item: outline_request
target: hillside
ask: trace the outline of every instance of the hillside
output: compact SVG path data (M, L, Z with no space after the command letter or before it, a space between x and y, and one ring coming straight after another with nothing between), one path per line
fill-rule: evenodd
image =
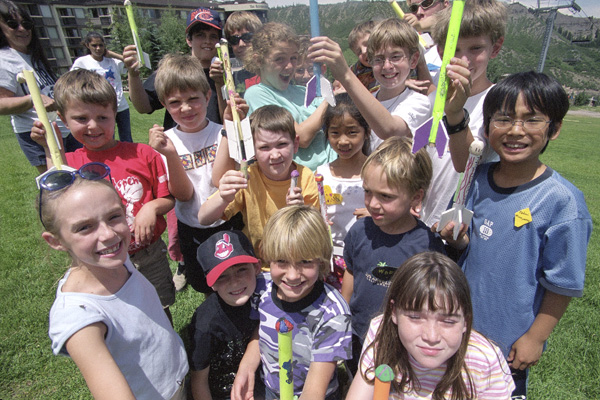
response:
M596 39L584 45L573 44L570 40L585 37L593 39L599 36L598 28L592 28L591 22L585 18L577 18L559 14L554 29L544 71L557 79L566 86L581 91L595 92L600 91L600 40ZM508 6L507 32L503 48L498 57L489 64L489 77L496 82L502 75L537 68L543 38L546 26L547 13L539 14L517 3ZM321 33L330 37L340 43L347 61L352 64L357 59L348 48L347 37L349 32L356 23L372 18L377 19L393 17L393 12L387 1L368 1L358 2L354 1L338 4L320 5L319 10L321 25ZM300 34L310 34L308 6L299 5L269 9L269 20L290 25Z

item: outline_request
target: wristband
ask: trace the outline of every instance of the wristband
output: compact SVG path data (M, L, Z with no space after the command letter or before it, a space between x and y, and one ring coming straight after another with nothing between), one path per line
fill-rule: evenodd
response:
M448 123L446 115L444 115L442 119L446 129L448 135L452 135L462 131L466 129L468 126L470 119L469 113L468 113L467 109L463 109L464 114L464 118L463 119L459 124L451 126Z

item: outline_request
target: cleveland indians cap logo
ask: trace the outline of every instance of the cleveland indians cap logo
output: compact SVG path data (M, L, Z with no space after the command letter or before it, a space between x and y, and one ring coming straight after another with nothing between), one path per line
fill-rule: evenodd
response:
M232 254L234 250L233 246L230 242L230 238L228 234L224 232L223 239L218 240L215 246L215 251L214 256L222 260L226 259Z

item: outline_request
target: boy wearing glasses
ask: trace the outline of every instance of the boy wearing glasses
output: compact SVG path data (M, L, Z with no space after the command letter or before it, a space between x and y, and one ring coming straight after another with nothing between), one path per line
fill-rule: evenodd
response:
M532 72L523 72L508 77L493 87L486 98L483 107L485 135L500 158L500 162L484 164L477 169L465 206L475 212L470 226L463 226L456 241L452 240L452 222L442 229L441 234L455 248L465 250L459 262L468 280L473 300L473 329L481 332L500 346L513 372L516 388L511 396L526 395L528 368L537 364L550 334L564 313L572 297L581 297L583 293L587 247L592 229L591 219L582 192L552 169L541 162L539 157L550 141L558 137L569 104L567 95L559 83L543 74Z
M468 149L471 142L476 138L486 143L486 139L484 135L482 106L488 92L493 85L487 75L488 62L497 56L503 45L506 22L506 6L494 0L487 0L485 5L474 2L467 2L464 9L455 55L456 61L449 64L447 74L452 83L449 87L444 121L449 137L449 147L441 159L433 147L426 147L432 161L433 175L430 187L422 208L421 217L424 223L429 226L437 222L455 193L459 178L457 171L464 171L469 154ZM433 37L442 58L451 12L451 6L437 14L438 22L433 29ZM486 146L481 163L499 160L491 146ZM462 81L467 85L470 79L472 86L453 92L454 84ZM430 96L431 105L435 100L435 91Z
M418 47L419 39L417 33L407 22L393 17L382 21L374 27L368 42L367 56L375 77L381 88L372 95L347 65L340 47L337 43L326 37L312 38L308 56L312 61L326 64L333 75L344 87L371 128L371 149L375 149L383 140L395 136L412 137L416 128L426 121L430 113L431 105L427 97L407 87L406 82L411 70L415 68L420 61L420 53Z
M152 283L156 290L167 315L171 318L169 307L175 300L175 290L166 253L166 243L160 238L166 227L166 222L163 216L174 207L175 202L169 191L166 168L159 154L146 144L125 142L120 142L114 139L115 122L117 109L116 93L108 81L102 76L86 69L77 69L62 75L54 87L55 99L59 115L77 141L83 144L83 148L63 155L64 162L75 169L91 162L100 162L106 164L110 169L113 185L119 194L125 207L126 217L131 233L131 242L128 249L129 257L138 270ZM45 130L41 122L36 121L32 129L31 138L44 147L48 167L53 166L45 136ZM190 183L189 194L193 190Z

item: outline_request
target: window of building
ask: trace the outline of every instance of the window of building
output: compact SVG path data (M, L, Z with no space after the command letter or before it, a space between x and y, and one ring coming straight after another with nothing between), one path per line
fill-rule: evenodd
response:
M46 31L49 38L52 39L58 39L59 37L57 29L54 27L46 27Z
M85 18L85 14L83 9L81 8L77 8L73 10L76 17L77 18L81 18L81 19Z
M47 5L39 5L39 7L41 14L44 18L52 18L52 13L50 7Z

